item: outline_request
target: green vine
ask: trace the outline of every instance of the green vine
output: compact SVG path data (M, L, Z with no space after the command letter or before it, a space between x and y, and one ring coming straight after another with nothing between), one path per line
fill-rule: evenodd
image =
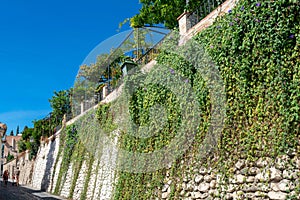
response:
M281 154L286 154L291 150L300 152L299 138L300 124L300 24L300 2L286 0L258 2L253 0L239 0L235 8L216 20L213 25L194 37L205 49L208 54L218 67L225 86L227 104L225 125L219 142L217 151L209 157L204 158L201 162L214 167L219 167L219 172L223 173L226 181L232 173L232 166L238 159L243 158L253 161L261 157L275 157ZM198 157L199 147L209 130L212 104L207 84L200 74L188 61L174 53L162 50L157 59L159 65L154 67L168 67L171 74L179 74L192 89L197 101L198 108L201 114L195 137L190 147L172 163L171 167L167 169L159 169L153 172L135 173L118 171L113 199L150 199L161 198L161 189L166 183L166 175L171 181L169 199L179 199L180 186L185 176L193 174L199 163ZM149 137L140 138L134 135L135 127L126 126L120 127L118 140L120 148L126 151L137 153L149 153L167 146L176 135L183 119L180 109L181 103L174 92L168 88L151 81L156 74L149 73L147 81L142 74L128 77L126 81L138 85L144 80L144 84L130 94L129 103L129 117L139 127L148 126L153 134ZM91 111L83 118L79 124L91 124L87 127L81 128L79 132L84 141L94 141L99 142L99 134L87 134L97 128L107 133L117 130L118 120L114 102L109 104L100 104L96 111ZM62 165L55 190L57 194L69 165L75 139L70 125L66 130ZM153 117L150 108L164 106L166 120L163 127L156 124L160 116ZM88 182L86 179L84 192L80 198L85 199ZM88 178L90 177L92 161L89 162ZM95 114L97 121L91 121ZM124 91L129 90L125 83Z
M62 137L66 136L65 135L64 130L65 132L65 128L62 128L60 134L60 141L58 149L57 157L56 157L53 169L53 173L51 174L53 174L51 178L51 185L50 190L52 193L53 189L54 177L55 177L57 165L58 165L59 159L61 155L62 150L61 146L63 145L61 145L62 141ZM56 141L54 142L58 142L58 139L55 138Z
M230 176L230 168L237 159L244 158L252 161L260 157L275 157L281 154L285 154L290 150L299 150L299 140L300 120L299 116L300 104L300 91L299 87L300 79L300 50L300 3L286 0L280 1L267 1L261 2L240 0L234 9L230 10L228 14L219 17L213 25L200 33L195 38L203 45L213 61L217 64L225 85L227 103L225 127L214 160L207 159L205 163L220 164L219 168L226 176ZM205 82L192 66L178 55L163 51L157 58L158 63L168 66L172 69L171 73L179 73L188 80L196 95L202 115L198 130L193 144L187 152L175 161L176 168L171 168L171 179L179 179L172 181L170 199L180 198L176 187L182 180L183 174L180 170L193 173L193 164L197 163L198 148L208 130L210 117L210 97ZM114 199L146 199L153 198L156 190L164 185L165 170L159 170L151 173L139 174L119 172ZM137 125L152 124L149 115L149 108L158 102L162 102L170 110L178 111L176 99L171 97L169 105L166 100L171 96L167 89L153 84L149 84L133 93L130 103L130 115ZM167 144L169 140L177 133L165 128L156 138L138 139L124 131L120 137L120 148L131 151L144 152L150 152ZM175 113L168 127L176 126L180 113ZM184 168L185 164L189 165Z
M70 162L71 164L71 159L73 151L78 140L77 135L77 131L75 125L71 125L66 127L66 131L61 133L61 142L60 149L64 149L62 151L62 161L56 185L54 191L55 194L60 194L61 190L61 186L64 181L66 177L69 166ZM64 134L65 132L65 136Z
M113 113L110 109L111 105L111 103L106 103L108 104L99 104L99 106L97 110L96 111L96 117L101 128L105 133L109 133L116 129L117 127L117 125L112 121L114 121L114 117Z
M86 152L84 147L82 143L80 142L78 142L75 147L72 156L71 160L73 164L73 173L71 185L69 194L69 198L72 199L73 197L74 192L77 182L78 177L81 170L82 165L84 160L88 158L85 156Z
M127 131L122 131L119 138L120 148L132 152L149 153L167 146L177 133L182 122L182 112L180 108L177 94L162 85L151 82L151 77L149 82L139 76L135 77L129 77L127 81L136 84L140 81L145 81L143 87L140 87L135 91L131 95L129 104L130 116L133 122L139 126L148 126L150 130L159 130L156 134L146 138L140 138L136 137L131 133L132 129L128 128ZM198 103L200 112L202 113L197 132L190 148L182 155L177 158L169 171L172 182L170 186L170 198L176 199L180 192L178 185L182 182L182 178L174 178L177 177L183 177L182 169L192 170L182 164L181 161L187 162L191 160L192 154L196 154L199 149L197 148L201 143L207 129L210 116L209 111L210 103L208 94L208 90L205 86L205 82L200 75L187 61L177 55L164 51L158 56L157 60L160 66L168 66L170 75L177 73L182 77L184 82L190 85ZM136 174L127 172L118 172L118 181L115 188L115 194L114 199L144 199L161 198L161 194L156 192L164 186L167 169L161 169L153 172ZM151 108L159 105L163 106L166 111L166 122L163 128L155 123L155 119L151 115ZM146 77L156 76L156 73L150 74ZM178 91L183 91L179 87ZM127 90L126 85L124 90ZM155 117L159 117L154 114Z
M220 148L225 159L236 157L245 157L251 160L264 156L274 157L291 149L296 150L298 146L300 122L299 113L300 105L299 84L300 80L299 73L300 19L298 14L300 10L300 2L282 1L269 1L259 2L252 0L248 1L239 1L238 5L226 15L218 19L212 26L200 33L196 38L206 46L207 52L218 65L225 84L228 106L226 124L222 137Z

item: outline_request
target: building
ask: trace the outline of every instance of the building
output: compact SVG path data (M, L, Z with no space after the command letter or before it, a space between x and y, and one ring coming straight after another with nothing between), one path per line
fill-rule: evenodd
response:
M4 167L2 167L8 163L8 162L12 162L14 161L15 163L8 165L10 166L8 170L9 170L10 174L12 174L17 166L17 159L15 159L18 155L18 140L19 142L22 138L21 134L17 136L5 136L2 138L1 151L1 174L3 173Z
M1 122L0 123L0 175L2 175L3 171L3 166L4 162L2 156L4 152L4 149L2 143L3 145L2 139L5 134L7 129L7 125Z

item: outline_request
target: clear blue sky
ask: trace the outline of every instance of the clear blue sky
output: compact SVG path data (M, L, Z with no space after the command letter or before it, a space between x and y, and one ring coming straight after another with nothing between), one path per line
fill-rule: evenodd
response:
M100 0L42 0L32 0L28 1L22 0L0 0L0 69L1 79L0 88L1 92L0 97L0 122L6 123L8 127L7 134L9 134L12 129L15 134L18 124L20 127L20 133L26 125L33 128L32 120L42 119L52 110L48 100L53 96L53 92L68 89L72 87L80 65L91 50L104 40L118 33L118 27L120 22L127 18L137 14L141 6L138 0L112 0L108 1ZM128 25L123 27L122 31L129 29Z

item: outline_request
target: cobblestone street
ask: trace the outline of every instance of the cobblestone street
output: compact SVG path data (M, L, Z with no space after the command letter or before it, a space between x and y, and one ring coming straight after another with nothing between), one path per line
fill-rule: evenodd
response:
M0 185L0 200L45 200L63 200L63 198L57 197L48 193L33 189L28 187L22 186L16 187L18 186L13 186L11 182L10 181L6 187L2 181L3 180L0 180L1 184Z

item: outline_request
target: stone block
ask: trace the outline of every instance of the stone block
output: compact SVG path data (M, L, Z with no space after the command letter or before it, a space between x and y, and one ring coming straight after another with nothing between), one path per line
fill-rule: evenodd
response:
M201 182L202 182L204 177L202 176L204 175L196 175L194 180L196 184L197 182L197 184Z
M259 158L256 163L256 166L260 168L264 168L265 167L271 163L272 159L268 157L264 158Z
M249 176L247 177L246 178L246 183L253 183L255 181L255 177L253 176Z
M199 169L199 173L202 175L206 175L208 173L206 168L202 167Z
M289 163L289 156L285 155L284 155L280 156L280 157L276 159L275 166L277 169L284 170L287 166Z
M280 192L276 192L272 191L267 194L270 199L275 200L282 200L286 199L287 195L286 193Z
M246 176L239 174L240 175L236 175L235 179L236 177L236 182L240 184L241 184L245 182L246 182Z
M210 188L210 184L208 183L200 183L198 187L198 190L202 192L208 192L209 188Z
M235 165L236 169L240 170L241 169L245 166L245 161L243 160L239 160Z
M192 192L191 195L192 199L200 199L201 197L201 193L199 192Z
M282 172L274 167L271 167L270 170L270 181L279 182L281 179L282 181Z
M254 176L258 174L260 171L260 169L256 167L250 167L248 171L248 175Z
M218 183L214 180L212 180L209 184L211 189L215 189L217 184Z
M213 179L212 178L211 175L205 175L204 177L204 181L209 182Z
M258 190L257 186L253 185L244 185L242 189L243 192L249 193L258 191Z
M278 184L278 187L280 191L284 192L288 191L293 190L295 186L292 184L292 182L286 179L281 180Z

